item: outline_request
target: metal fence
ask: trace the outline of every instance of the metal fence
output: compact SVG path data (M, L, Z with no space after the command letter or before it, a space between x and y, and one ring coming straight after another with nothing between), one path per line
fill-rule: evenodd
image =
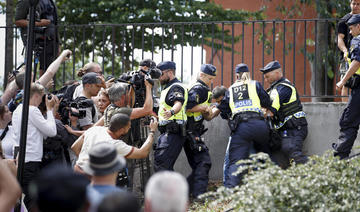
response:
M115 24L64 25L58 27L61 43L61 49L69 49L73 51L72 60L68 61L57 74L57 87L67 80L76 78L76 70L88 62L93 61L100 63L106 75L118 76L124 72L137 69L139 61L145 58L150 58L158 62L165 60L174 60L177 64L177 76L186 83L190 83L198 71L201 63L210 63L215 65L219 71L213 86L220 85L230 86L234 80L234 67L239 63L246 63L250 67L252 78L264 83L265 88L269 86L264 81L259 69L272 60L278 60L282 65L284 75L295 84L302 98L325 98L329 99L339 97L339 95L335 90L335 85L339 78L338 68L340 61L340 52L337 48L336 39L336 27L338 20L334 19L300 19L298 20L279 20L216 22L153 23ZM15 68L25 59L21 56L22 46L19 29L13 28L13 64ZM0 27L0 35L5 35L5 27ZM2 55L6 58L9 51L5 51L5 48L0 48L4 51Z

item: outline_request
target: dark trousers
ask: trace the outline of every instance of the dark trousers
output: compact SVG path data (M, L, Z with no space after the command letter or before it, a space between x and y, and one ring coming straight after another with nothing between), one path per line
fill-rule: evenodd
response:
M41 167L41 162L27 162L26 164L25 162L23 176L21 185L23 193L25 194L24 201L24 203L28 211L31 211L31 208L34 206L33 201L29 194L29 186L31 181L34 180L40 171Z
M173 168L176 161L183 147L184 142L186 138L179 134L168 133L164 133L159 136L158 142L154 151L154 168L155 172L161 171L164 170L169 170L173 171L174 169Z
M226 187L234 187L239 184L240 184L242 177L245 173L239 174L235 176L232 174L237 171L239 167L236 162L243 159L248 159L250 154L251 148L253 147L253 143L257 146L262 150L268 149L269 134L269 130L267 125L264 120L252 119L245 122L239 123L236 129L232 135L230 140L229 149L229 161L228 170L225 174L224 185Z
M282 139L282 144L281 151L287 156L290 161L294 161L297 164L302 164L307 162L308 160L307 156L304 155L302 151L303 143L303 142L307 136L308 132L307 126L306 125L304 126L298 126L297 128L291 129L286 129L280 130L280 132Z
M191 166L192 170L191 174L187 178L190 190L190 194L195 198L201 194L206 193L209 179L209 173L211 166L211 161L208 149L205 144L205 143L201 141L197 141L197 146L201 147L200 152L198 148L195 149L192 144L193 140L186 139L184 146L184 150L188 160L190 166ZM201 136L198 133L194 132L194 136L199 137Z
M342 159L348 157L350 153L358 132L360 121L360 112L359 108L360 104L360 87L351 90L351 95L350 95L347 107L344 110L340 119L340 135L336 144L333 144L334 151L334 156L338 156Z

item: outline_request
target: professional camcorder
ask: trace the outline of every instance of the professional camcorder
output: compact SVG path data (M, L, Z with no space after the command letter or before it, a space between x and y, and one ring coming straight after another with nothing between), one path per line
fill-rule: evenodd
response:
M154 85L154 79L159 79L162 73L161 70L157 69L154 65L154 67L150 67L147 71L141 69L137 71L127 72L123 74L119 77L117 81L122 82L126 82L130 84L134 87L135 93L135 107L142 107L144 104L145 100L146 88L144 83L144 79L146 79L150 84Z
M70 111L71 115L76 117L80 119L86 117L86 108L93 107L94 104L92 100L90 99L77 99L69 101L65 99L63 99L60 103L58 111L61 117L63 124L68 124L69 122L69 113ZM57 94L57 95L60 100L59 95L60 97L64 94ZM78 112L70 109L73 108L78 110Z

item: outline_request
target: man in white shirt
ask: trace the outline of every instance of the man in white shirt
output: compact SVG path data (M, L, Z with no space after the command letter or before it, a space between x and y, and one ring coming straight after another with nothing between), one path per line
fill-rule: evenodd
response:
M45 89L42 85L37 83L32 83L30 90L29 111L28 124L26 146L25 161L23 177L21 185L25 195L24 202L28 210L31 211L32 201L28 194L28 186L30 181L34 179L37 174L40 170L40 167L43 154L43 139L48 136L51 137L55 136L57 132L55 120L54 115L59 104L59 100L56 96L52 96L51 101L45 96L46 109L47 107L46 120L38 108L42 100L45 93ZM21 103L16 109L13 114L12 121L13 126L14 130L15 141L19 144L21 131L22 113L23 106Z
M158 124L155 118L153 118L149 126L150 128L150 132L147 139L140 148L135 147L128 145L123 141L119 139L123 135L127 134L131 126L130 117L125 114L120 113L112 116L110 120L109 127L95 126L91 128L84 133L84 140L79 156L78 160L75 165L74 170L84 174L83 170L85 165L89 159L89 152L92 147L96 144L102 142L107 142L115 144L118 154L126 158L133 159L139 159L147 157L149 153L153 143L155 130L157 129Z

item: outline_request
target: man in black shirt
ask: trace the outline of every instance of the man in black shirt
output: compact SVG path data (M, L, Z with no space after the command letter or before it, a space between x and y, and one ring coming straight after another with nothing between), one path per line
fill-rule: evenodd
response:
M59 48L59 38L57 30L58 18L56 6L53 0L40 0L36 7L35 18L35 28L36 26L35 35L35 44L34 48L35 53L39 54L40 70L40 76L45 72L47 68L56 58L58 54ZM15 25L20 28L21 32L21 36L25 47L26 45L26 39L27 28L29 21L29 9L30 7L29 0L19 0L16 5L15 20Z
M338 47L341 51L341 54L343 59L340 65L340 74L341 78L344 76L347 70L348 65L346 64L348 63L347 59L350 42L353 38L351 34L349 33L349 29L346 23L351 17L354 14L359 14L360 12L360 0L351 0L350 2L351 12L347 14L342 18L340 20L338 24L338 40L337 38L338 43ZM341 91L341 95L344 96L348 94L347 88L343 87ZM342 102L347 102L347 98L342 98Z

